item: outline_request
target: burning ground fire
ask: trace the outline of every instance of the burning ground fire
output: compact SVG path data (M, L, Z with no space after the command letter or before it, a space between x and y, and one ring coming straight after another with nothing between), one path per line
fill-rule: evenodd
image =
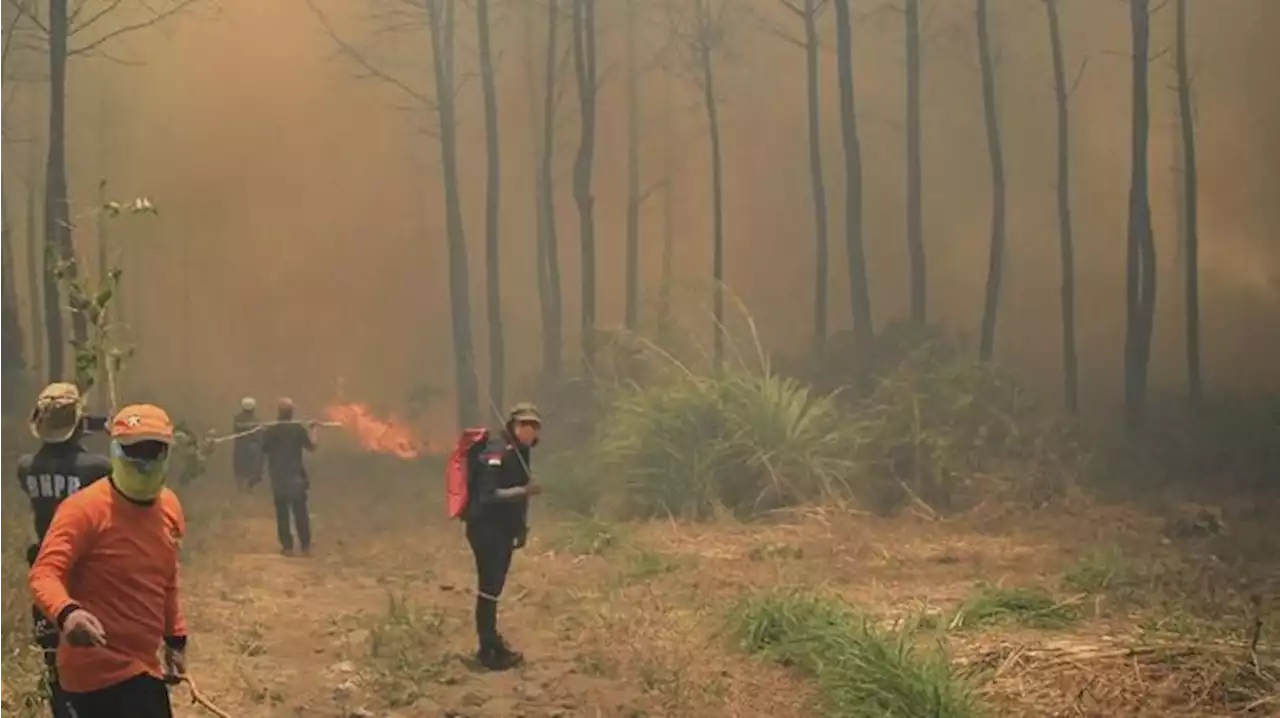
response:
M393 455L403 459L414 459L433 451L432 443L418 439L412 425L394 416L383 418L376 416L367 405L358 403L328 405L324 410L327 419L339 423L346 432L353 437L365 451Z

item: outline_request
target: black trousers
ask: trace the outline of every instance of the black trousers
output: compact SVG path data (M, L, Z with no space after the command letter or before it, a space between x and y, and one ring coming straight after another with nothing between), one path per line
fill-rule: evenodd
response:
M497 628L497 609L511 563L513 554L514 536L478 521L468 521L466 529L467 538L474 556L477 575L477 593L475 611L475 619L480 649L485 650L498 646L501 642Z
M303 551L309 550L311 541L310 521L307 502L307 494L305 490L300 489L286 492L275 491L274 498L278 538L282 549L286 551L293 551L294 543L292 528L296 527L298 542Z
M103 689L87 693L73 693L69 695L75 718L173 718L167 686L162 680L148 674L142 674Z

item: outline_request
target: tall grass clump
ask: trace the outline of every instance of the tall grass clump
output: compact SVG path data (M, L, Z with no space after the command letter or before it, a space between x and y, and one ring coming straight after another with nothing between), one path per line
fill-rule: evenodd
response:
M820 688L822 715L834 718L970 718L982 714L971 686L958 675L940 648L930 650L920 647L912 630L881 630L841 603L807 594L775 593L748 600L735 615L736 631L741 648L816 678Z
M710 377L683 372L646 385L634 384L618 389L597 432L592 468L618 488L622 513L631 518L668 514L691 519L705 518L724 508L740 517L813 500L841 501L849 496L849 479L857 473L855 434L831 396L816 393L796 379L778 376L766 370L756 374L738 367Z
M568 487L598 496L605 511L625 518L674 517L698 520L724 512L747 517L778 508L816 501L846 501L858 471L856 422L843 415L833 393L818 392L802 381L773 372L751 318L743 310L740 317L750 341L727 341L731 351L723 367L712 366L693 333L678 333L671 325L647 331L611 333L595 369L595 386L601 409L584 450L575 454L576 478L562 478ZM730 339L727 326L715 328Z

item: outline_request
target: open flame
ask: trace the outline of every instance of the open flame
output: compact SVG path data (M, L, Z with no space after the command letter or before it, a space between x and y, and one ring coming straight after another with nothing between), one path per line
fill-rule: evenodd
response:
M422 456L428 448L426 444L416 438L413 428L407 423L393 416L384 419L376 416L367 405L358 403L328 405L324 410L327 420L338 422L359 444L365 451L393 455L403 459L413 459Z

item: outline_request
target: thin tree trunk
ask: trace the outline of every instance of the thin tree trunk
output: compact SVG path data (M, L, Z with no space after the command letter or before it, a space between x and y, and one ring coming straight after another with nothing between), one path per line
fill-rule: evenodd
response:
M595 359L596 271L594 217L594 199L592 193L592 173L594 161L596 122L596 92L597 88L595 0L575 0L573 18L573 55L580 109L580 140L574 166L573 181L574 197L578 208L581 252L581 347L584 370L588 371Z
M1178 132L1170 133L1173 159L1172 175L1174 179L1172 201L1175 212L1175 232L1174 253L1175 265L1181 267L1185 265L1185 255L1187 230L1186 225L1185 190L1185 164L1179 94L1175 92L1173 96L1173 119ZM1182 283L1182 278L1178 277L1176 281Z
M546 227L540 186L542 153L541 139L542 135L541 127L542 119L539 108L540 92L536 74L537 58L535 40L537 14L535 3L526 2L521 5L524 24L523 62L522 67L527 94L530 140L534 158L533 168L535 216L535 233L536 279L538 291L543 363L541 369L542 380L547 378L547 345L551 322L549 281L546 254Z
M1060 242L1061 280L1061 320L1064 403L1068 413L1075 414L1078 410L1078 362L1075 331L1075 274L1070 182L1069 88L1067 87L1059 15L1058 0L1046 0L1050 44L1053 67L1057 120L1057 198Z
M33 160L26 187L25 224L26 241L25 264L28 292L28 303L32 369L34 374L46 369L46 347L43 333L44 325L41 306L43 274L44 250L38 229L37 191L36 186L38 171L33 152Z
M863 244L862 160L858 132L852 61L852 35L850 5L849 0L835 0L837 57L845 181L845 216L846 250L854 337L860 354L870 351L874 335L869 286ZM863 370L859 369L860 382L864 383Z
M1130 431L1140 430L1145 420L1145 400L1155 293L1154 250L1150 216L1148 152L1149 136L1149 88L1148 84L1149 32L1149 0L1130 0L1132 43L1132 143L1127 252L1127 313L1125 353L1125 408L1126 424Z
M547 42L544 72L544 86L541 129L542 133L539 180L537 192L540 209L539 227L542 232L544 267L547 277L549 299L548 304L549 320L545 330L543 349L543 367L547 380L554 381L561 377L563 341L563 301L554 200L554 187L555 95L557 70L559 13L557 0L548 0L547 31Z
M906 128L907 132L906 151L907 177L907 239L910 262L910 316L913 323L922 327L927 321L927 276L926 255L923 238L922 195L922 148L920 106L921 53L920 48L920 0L906 0L905 8L906 64Z
M812 352L816 359L825 353L828 324L829 263L829 236L827 198L822 158L819 53L820 38L817 25L819 6L818 0L806 0L803 9L804 14L806 73L806 87L810 180L814 219L814 302Z
M638 25L637 0L626 0L626 28L625 32L627 128L627 201L625 225L625 326L632 331L638 326L639 282L639 254L640 198L639 119L639 71L637 53L637 39Z
M658 326L664 339L669 328L671 305L671 293L673 280L674 224L673 189L674 177L674 113L671 94L673 84L669 73L664 73L663 91L663 166L664 178L661 186L662 200L662 248Z
M476 6L486 139L487 169L485 210L486 216L486 268L487 314L489 334L489 400L494 405L500 407L504 405L505 354L501 299L499 221L501 176L500 171L500 151L497 97L490 37L489 0L477 0Z
M44 215L46 252L66 265L65 271L69 280L76 280L78 272L74 245L72 241L65 152L66 86L69 21L67 0L50 0L48 18L50 85L49 90L50 102ZM53 264L46 259L44 283L46 337L48 344L47 379L52 382L62 380L65 369L65 342L62 319L61 293ZM86 318L74 311L71 315L73 340L83 342L87 336Z
M713 248L713 314L715 324L713 338L713 366L718 370L722 367L725 353L724 276L723 179L721 140L712 56L712 33L710 11L706 0L695 0L698 17L698 60L702 77L703 100L708 122L712 175Z
M457 415L460 426L474 426L480 422L479 402L469 303L469 278L465 234L462 217L458 173L455 95L452 54L454 29L452 0L428 0L427 5L431 37L432 62L435 81L443 180L445 195L446 225L449 260L451 312L455 353L455 380L457 396Z
M1198 269L1198 184L1197 153L1188 54L1187 0L1176 0L1178 100L1182 142L1181 152L1184 166L1182 186L1184 193L1182 220L1185 232L1183 253L1184 265L1185 335L1189 398L1192 408L1198 408L1202 400L1203 390L1201 368Z
M4 407L6 411L17 406L18 391L24 371L25 344L16 289L12 236L7 193L0 193L0 271L0 282L3 286L0 304L0 368L5 396Z
M977 0L976 20L982 82L983 103L992 181L991 241L981 329L979 356L982 361L990 361L994 353L995 337L1001 294L1006 236L1006 194L1003 153L996 98L995 77L989 29L988 0Z

